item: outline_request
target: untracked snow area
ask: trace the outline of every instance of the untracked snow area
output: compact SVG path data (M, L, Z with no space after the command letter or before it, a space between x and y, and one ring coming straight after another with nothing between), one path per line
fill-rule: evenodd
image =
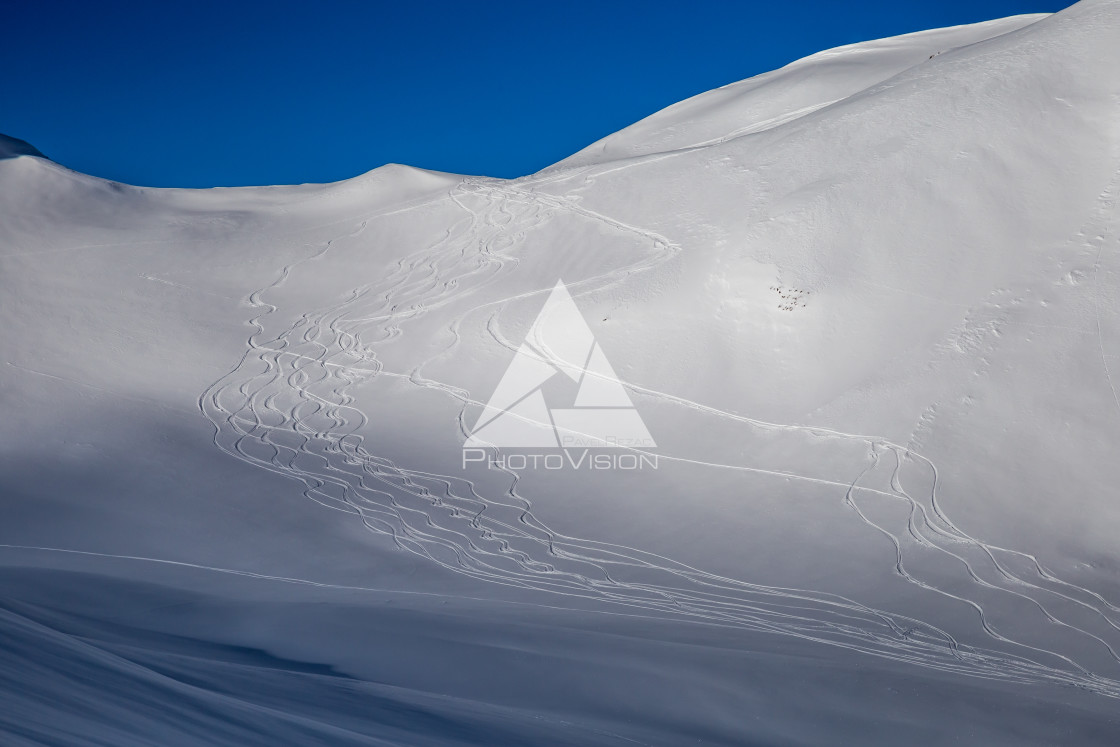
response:
M669 107L537 174L513 180L458 176L390 165L338 184L193 190L139 188L74 173L15 138L0 138L0 735L4 744L1103 744L1120 740L1120 159L1120 1L1086 0L1062 12L919 33L832 50ZM463 447L523 342L543 364L567 372L586 369L534 321L561 280L595 340L657 446L608 451L656 455L657 469L496 469L465 459ZM551 402L579 396L561 377L542 386Z

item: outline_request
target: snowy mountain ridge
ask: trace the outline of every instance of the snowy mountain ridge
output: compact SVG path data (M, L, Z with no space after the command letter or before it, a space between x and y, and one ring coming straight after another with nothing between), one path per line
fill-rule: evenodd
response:
M0 301L4 322L0 622L14 646L0 650L0 676L20 706L0 712L0 730L24 739L240 743L260 735L348 743L767 743L891 743L964 737L988 744L1113 743L1113 702L1120 694L1120 589L1116 551L1120 362L1120 2L1087 0L1052 16L1024 16L839 48L671 106L537 174L510 181L387 166L338 184L201 190L135 188L75 173L8 138L0 165ZM463 444L522 349L553 369L615 375L656 445L657 470L521 470L463 464ZM578 347L537 320L561 278L609 368L570 358ZM577 394L558 376L548 403Z

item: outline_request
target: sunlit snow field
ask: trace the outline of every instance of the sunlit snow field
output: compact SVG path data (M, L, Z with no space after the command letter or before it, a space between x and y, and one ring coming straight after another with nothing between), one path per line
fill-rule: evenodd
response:
M841 47L671 106L539 173L515 180L455 176L390 165L338 184L192 190L137 188L74 173L12 139L0 139L0 393L0 741L13 744L935 744L1116 744L1120 695L1120 459L1120 2L1087 0L1053 16L1024 16ZM564 285L654 440L655 469L503 469L464 460L464 443L559 280ZM578 368L550 339L533 346L548 366ZM544 393L555 401L577 395L560 380Z

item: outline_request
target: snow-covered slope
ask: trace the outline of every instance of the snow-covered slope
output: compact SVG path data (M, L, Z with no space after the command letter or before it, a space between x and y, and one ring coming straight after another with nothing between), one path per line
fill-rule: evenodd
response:
M795 62L775 71L725 86L678 103L597 142L545 171L714 144L770 129L866 91L941 54L1028 26L1045 16L1025 15L965 26L936 29L830 49Z
M195 191L134 188L75 173L19 146L0 162L1 420L0 674L6 694L0 717L7 741L208 743L289 742L652 744L837 743L1115 744L1120 690L1119 469L1120 392L1120 2L1087 0L1063 12L916 34L834 50L673 106L538 174L509 182L387 166L341 184ZM656 442L657 469L493 469L463 461L463 445L522 342L560 371L583 368L564 340L542 339L534 319L561 278ZM547 384L553 402L575 394L560 381Z

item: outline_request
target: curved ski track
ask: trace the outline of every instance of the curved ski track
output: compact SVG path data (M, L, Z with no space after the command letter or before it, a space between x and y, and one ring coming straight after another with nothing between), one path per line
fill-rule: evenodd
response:
M868 461L853 479L826 480L778 472L772 474L836 486L847 506L870 527L886 536L895 547L894 571L906 581L972 609L992 648L963 645L947 631L902 614L876 609L828 592L764 586L710 573L640 549L559 534L535 517L531 500L518 492L518 476L509 472L509 489L499 495L482 495L468 479L407 469L367 450L359 433L368 418L352 404L351 387L382 375L405 378L417 386L437 389L462 402L458 425L465 434L466 406L480 404L465 391L421 376L425 361L406 374L384 371L376 348L402 334L409 321L469 296L515 269L518 260L508 253L531 230L559 213L599 223L650 245L649 253L627 267L570 284L573 289L600 290L669 260L679 249L663 236L587 210L568 200L497 180L467 179L448 192L465 216L435 244L402 258L391 275L357 288L333 307L306 313L281 335L265 340L262 319L276 310L262 296L283 284L295 266L285 266L275 282L249 296L258 312L240 365L201 394L197 406L214 425L214 445L234 458L301 482L305 497L329 508L353 514L371 531L390 536L397 546L457 573L498 584L592 600L662 619L666 617L789 635L958 674L1025 683L1061 683L1120 698L1120 682L1097 674L1071 656L1018 641L991 622L982 605L962 593L951 593L922 578L920 551L950 558L975 588L1029 602L1061 635L1081 638L1118 663L1120 608L1093 591L1058 579L1030 554L982 543L953 524L939 504L939 470L929 459L885 439L819 428L758 421L624 382L636 394L762 429L797 431L819 438L864 442ZM494 307L486 327L500 345L517 348L501 334L499 316L506 303L542 290L476 306L447 327L449 342L436 358L456 350L462 320L484 307ZM905 527L887 527L870 518L860 496L872 494L904 502L909 509ZM890 491L859 485L876 469L890 470ZM712 468L768 472L744 466L712 464ZM1106 217L1110 205L1103 198L1093 219ZM904 467L916 482L921 488L903 486ZM1015 572L1011 562L1028 565L1031 573ZM305 262L329 252L329 242Z

